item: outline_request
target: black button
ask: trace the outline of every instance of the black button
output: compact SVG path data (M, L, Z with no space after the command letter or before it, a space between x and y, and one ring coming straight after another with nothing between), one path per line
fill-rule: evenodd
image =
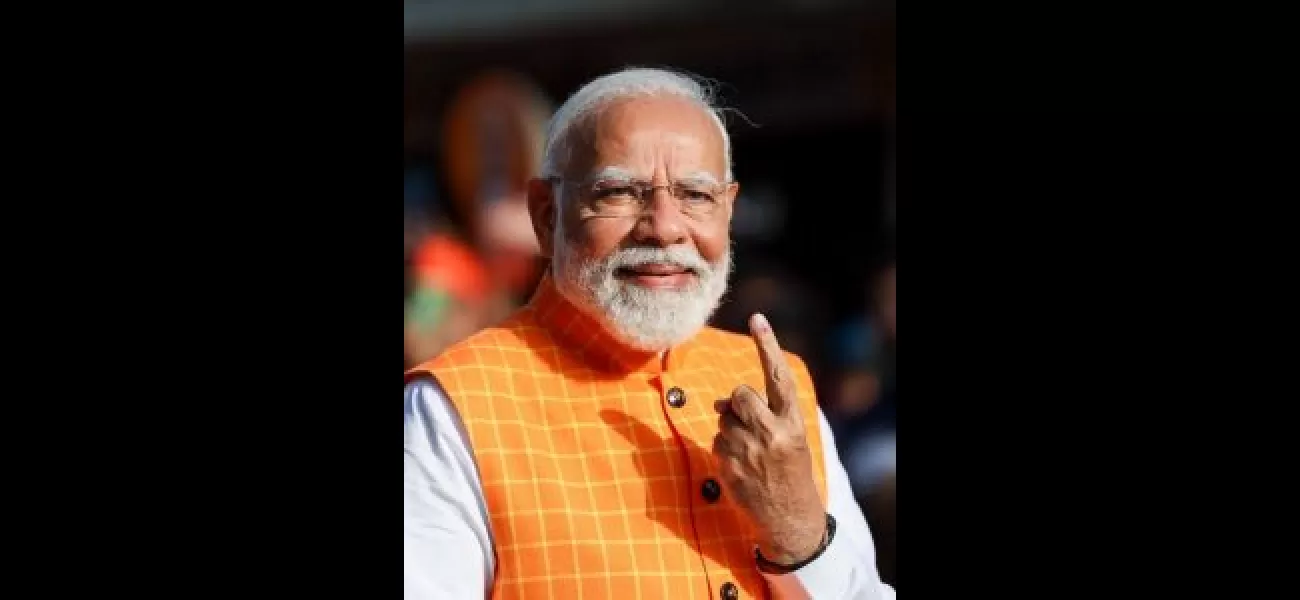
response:
M716 503L721 494L721 489L716 479L710 478L704 481L701 488L701 493L704 499L710 503Z
M672 387L667 394L667 400L670 405L675 408L680 408L686 403L686 395L679 387Z
M724 600L736 600L739 595L736 585L731 582L725 582L720 589L720 597Z

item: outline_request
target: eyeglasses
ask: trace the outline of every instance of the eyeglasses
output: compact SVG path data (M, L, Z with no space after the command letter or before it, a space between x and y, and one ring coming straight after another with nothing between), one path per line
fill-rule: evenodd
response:
M579 205L587 216L606 217L641 217L649 213L655 190L665 188L676 201L680 212L689 217L699 219L710 217L718 210L725 195L731 190L734 183L717 184L703 181L685 181L656 185L644 180L604 179L589 183L580 183L554 177L546 179L552 183L565 185L579 191Z

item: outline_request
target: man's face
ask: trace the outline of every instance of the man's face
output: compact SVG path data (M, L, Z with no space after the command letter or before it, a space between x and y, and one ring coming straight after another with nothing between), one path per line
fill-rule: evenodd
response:
M563 186L534 185L529 202L544 250L551 254L557 288L568 298L604 322L611 332L631 345L648 350L662 350L695 334L707 321L725 291L730 268L729 224L737 186L727 184L723 141L718 126L702 108L683 99L666 97L616 101L575 134ZM692 210L667 187L654 190L641 211L611 216L594 208L602 190L629 182L647 182L656 187L686 182L698 188L713 186L717 191L710 211Z

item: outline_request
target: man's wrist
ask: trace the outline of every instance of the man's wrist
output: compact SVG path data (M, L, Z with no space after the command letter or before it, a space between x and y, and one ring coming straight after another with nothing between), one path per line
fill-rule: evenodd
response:
M812 544L805 543L793 548L788 548L771 544L760 544L755 549L755 557L761 571L772 574L782 574L795 571L810 563L822 554L832 541L835 530L835 520L828 512L820 519L823 524L820 534Z

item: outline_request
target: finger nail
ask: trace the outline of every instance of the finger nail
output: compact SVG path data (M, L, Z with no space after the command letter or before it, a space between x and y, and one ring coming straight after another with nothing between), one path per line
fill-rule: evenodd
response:
M761 313L755 313L751 321L751 325L755 332L765 332L770 331L771 327L765 316Z

